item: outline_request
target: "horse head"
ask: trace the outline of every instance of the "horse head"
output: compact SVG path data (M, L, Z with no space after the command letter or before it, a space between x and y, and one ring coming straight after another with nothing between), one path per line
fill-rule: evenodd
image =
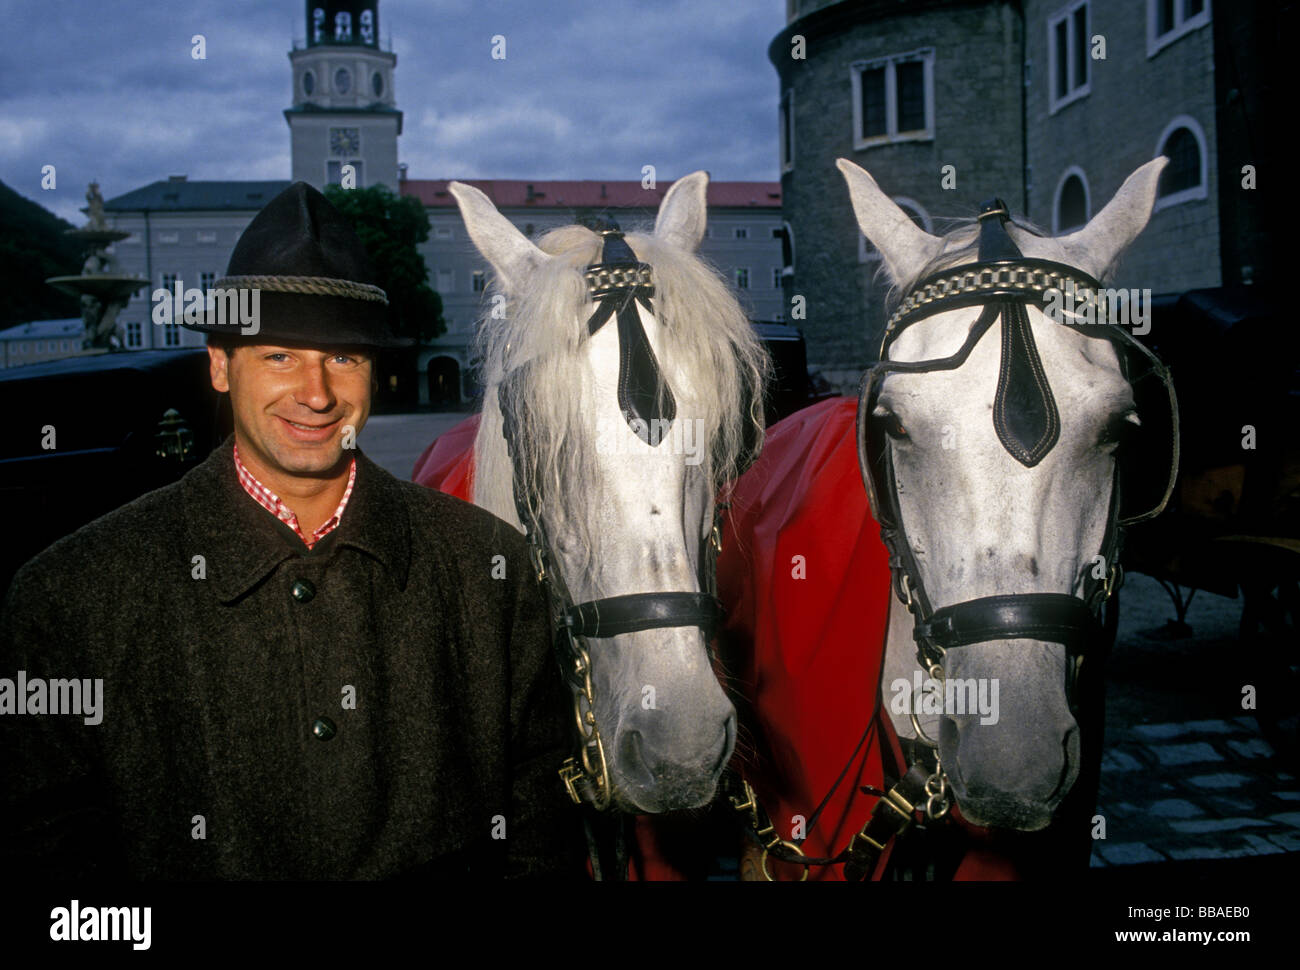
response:
M529 534L536 563L550 584L564 674L574 694L583 769L570 772L571 789L596 804L636 812L656 812L701 806L710 800L735 742L736 717L712 669L708 638L718 612L713 592L715 498L754 455L762 435L761 403L767 356L726 283L693 254L705 230L707 174L699 171L675 182L662 200L653 234L624 233L611 221L555 229L534 245L473 186L450 183L471 238L496 274L476 341L486 386L483 413L475 448L474 501Z
M882 254L885 270L903 297L887 328L879 364L867 373L859 409L859 446L864 480L889 551L897 596L891 611L884 689L899 736L935 741L939 766L964 818L978 825L1029 831L1045 828L1080 774L1080 734L1075 693L1082 664L1105 647L1096 613L1115 587L1122 523L1154 512L1128 513L1138 485L1124 473L1130 447L1147 451L1146 461L1167 461L1176 410L1164 371L1145 349L1105 316L1108 307L1099 282L1150 219L1163 157L1132 172L1112 201L1080 231L1048 239L1012 222L1001 203L986 204L978 222L938 238L917 227L862 168L840 159L860 229ZM1090 313L1063 312L1063 301L1092 292ZM914 705L914 686L924 678L937 703ZM1147 444L1129 439L1154 434Z

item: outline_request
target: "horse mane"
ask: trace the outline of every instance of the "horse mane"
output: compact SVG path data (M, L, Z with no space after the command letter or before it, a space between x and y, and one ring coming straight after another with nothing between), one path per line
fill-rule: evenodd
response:
M590 433L590 401L582 401L579 354L588 335L584 324L594 309L581 272L600 258L602 238L583 226L568 226L546 233L538 246L552 256L513 293L505 293L493 279L475 340L485 391L480 427L475 442L474 502L523 531L514 502L514 464L505 447L500 396L518 424L515 458L535 493L564 518L586 556L583 566L590 576L604 540L595 520L602 486L594 436ZM680 403L689 391L693 412L702 419L700 466L712 496L725 492L736 475L747 435L763 440L762 400L771 362L724 278L699 258L649 234L629 233L624 236L639 260L652 266L654 312L660 324L660 393L669 367L683 369L689 388L670 388ZM703 535L712 527L711 518L703 524Z

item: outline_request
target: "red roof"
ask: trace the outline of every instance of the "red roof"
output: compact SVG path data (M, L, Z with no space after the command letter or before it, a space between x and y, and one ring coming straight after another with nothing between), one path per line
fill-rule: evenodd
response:
M463 179L465 183L481 189L497 207L552 209L581 207L600 208L657 208L672 182L659 181L653 190L643 189L638 181L536 181L489 179ZM778 209L782 206L780 182L709 182L707 202L710 207L749 207ZM400 183L400 195L417 197L427 207L452 207L456 201L447 188L450 180L407 180Z

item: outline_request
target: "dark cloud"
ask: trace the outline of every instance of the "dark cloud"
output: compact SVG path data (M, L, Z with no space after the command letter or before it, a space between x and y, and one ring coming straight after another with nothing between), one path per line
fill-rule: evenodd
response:
M544 3L461 0L380 0L381 38L397 52L396 94L406 118L398 152L413 178L471 177L636 179L646 163L667 179L704 167L717 179L775 180L777 80L765 51L785 20L782 0L647 3L634 0L564 0ZM98 179L107 198L175 173L198 179L288 178L290 137L282 113L292 97L287 50L306 34L302 0L178 0L105 3L101 0L9 0L0 11L0 180L77 223L87 181ZM41 167L57 166L58 190L40 190ZM191 58L191 38L198 33L206 38L207 60ZM506 37L506 60L491 58L493 36Z

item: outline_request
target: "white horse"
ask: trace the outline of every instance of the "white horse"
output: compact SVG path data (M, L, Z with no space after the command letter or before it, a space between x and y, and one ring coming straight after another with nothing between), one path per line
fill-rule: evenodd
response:
M694 255L705 229L707 173L695 172L674 183L661 202L653 234L626 234L635 259L649 266L652 312L628 290L619 299L619 309L637 314L588 329L595 305L584 270L609 251L610 237L577 225L554 230L535 245L499 213L483 192L462 183L450 183L472 240L496 272L476 343L486 384L483 411L474 449L473 501L524 531L517 507L516 472L528 516L537 520L569 605L638 593L698 593L711 581L714 504L762 436L762 394L768 370L767 356L726 283ZM633 812L657 812L701 806L710 800L735 744L736 718L711 666L707 637L699 625L676 625L589 638L592 720L581 671L568 670L583 735L598 730L600 745L584 744L590 770L577 786L594 803ZM626 411L627 368L637 321L651 351L638 358L655 373L652 419ZM514 428L509 444L504 436L503 406Z
M1048 319L1042 303L1027 303L1029 325L1059 417L1059 436L1035 464L1017 461L991 421L1000 384L1005 319L974 345L965 361L953 369L888 373L871 414L873 435L887 435L905 540L933 609L993 595L1053 593L1082 598L1107 532L1118 442L1126 430L1143 424L1115 342ZM943 652L943 681L998 684L996 721L975 714L923 713L918 718L925 735L935 739L950 789L966 820L984 826L1029 831L1045 828L1080 772L1080 731L1068 697L1075 660L1058 641L1025 637L974 642ZM937 237L922 231L883 193L869 174L847 160L840 160L860 229L882 254L888 276L902 294L938 270L976 261L978 226ZM1165 157L1146 163L1131 174L1108 205L1082 229L1058 238L1044 238L1012 223L1005 229L1024 257L1051 260L1102 279L1149 221ZM886 352L889 361L920 362L949 358L962 348L983 307L971 306L936 313L905 328ZM890 609L883 690L920 673L912 617L898 596ZM916 738L912 718L891 704L892 722L900 738Z

